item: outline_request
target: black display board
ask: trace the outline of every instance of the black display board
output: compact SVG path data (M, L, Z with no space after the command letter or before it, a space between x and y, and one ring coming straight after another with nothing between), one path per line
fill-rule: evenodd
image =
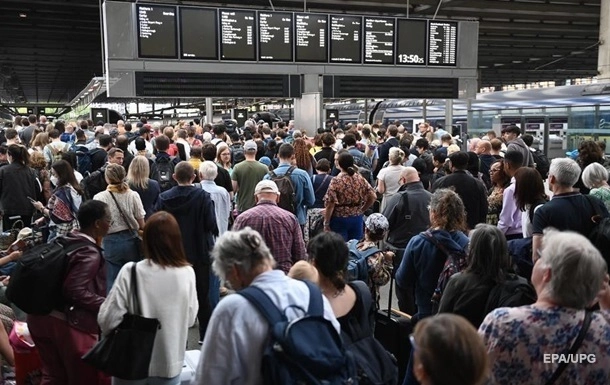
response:
M328 46L327 42L328 34L328 16L320 14L313 14L295 13L295 61L300 62L328 62Z
M447 22L429 21L429 25L428 38L429 42L428 49L428 65L433 66L455 66L457 62L457 22Z
M427 30L427 20L398 19L397 24L396 65L409 65L422 66L427 64L426 61L427 54L426 50Z
M256 61L256 11L219 9L220 27L220 34L221 42L220 46L221 60Z
M217 10L215 9L180 7L180 22L181 58L189 59L218 60Z
M395 18L364 17L364 63L371 64L394 64Z
M293 57L294 40L293 37L293 13L289 12L268 12L258 11L258 18L259 53L258 58L261 61L274 61L293 62Z
M176 7L172 6L167 6L136 4L138 35L138 56L145 58L178 58L177 45L177 28Z
M362 63L362 17L358 16L336 15L330 15L330 62L339 63Z

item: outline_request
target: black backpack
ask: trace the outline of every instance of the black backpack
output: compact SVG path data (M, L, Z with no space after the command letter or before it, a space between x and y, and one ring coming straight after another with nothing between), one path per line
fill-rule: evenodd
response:
M306 312L300 308L304 313L302 317L288 321L285 312L292 307L285 309L278 309L265 292L255 286L250 286L238 292L250 302L266 320L269 325L269 336L262 357L262 382L266 385L301 384L320 385L334 385L357 384L355 359L351 353L346 350L341 337L330 321L324 318L323 298L320 289L315 285L307 281L303 281L309 289L309 305Z
M390 232L388 233L387 242L393 246L401 249L405 248L409 240L416 234L412 232L411 213L412 215L409 205L408 193L405 191L399 191L398 193L401 197L399 202L391 212L388 219Z
M550 163L547 156L543 152L539 150L534 150L536 151L531 151L534 161L536 169L539 172L543 179L548 179L548 174L550 167Z
M515 274L509 274L504 282L501 283L494 286L491 291L487 300L485 308L485 315L496 309L502 307L516 307L533 304L537 299L537 295L532 285L524 278Z
M584 195L584 196L592 207L594 215L591 219L595 224L588 237L592 244L598 249L608 266L610 266L610 218L604 217L598 207L595 199L589 195Z
M296 195L294 185L291 179L291 174L296 168L295 166L291 166L286 172L285 174L279 176L273 171L269 172L270 179L275 182L277 186L280 193L280 198L278 204L278 206L296 215L296 206L297 208Z
M93 199L96 194L105 190L107 186L105 179L105 174L106 166L105 166L93 172L81 180L80 185L84 193L84 199L87 200Z
M369 288L363 281L355 281L348 283L357 294L357 300L355 306L361 307L359 320L354 312L350 312L341 330L341 334L347 351L351 352L355 359L356 363L359 385L393 385L398 383L398 369L396 360L374 336L372 323L375 318L375 308Z
M161 157L155 160L156 169L158 173L157 180L160 186L161 193L170 189L174 186L173 174L175 166L172 158Z
M16 263L6 290L6 295L8 299L27 314L43 315L47 314L63 305L62 289L67 266L67 255L79 248L92 244L91 242L82 240L70 242L65 238L59 237L52 242L35 246L25 252Z
M230 149L231 153L232 163L233 166L242 162L245 161L245 155L243 146L240 144L236 145L231 145Z

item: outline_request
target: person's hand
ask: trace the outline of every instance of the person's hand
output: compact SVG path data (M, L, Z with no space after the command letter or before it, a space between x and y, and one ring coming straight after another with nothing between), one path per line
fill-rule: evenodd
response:
M600 308L603 310L610 310L610 283L609 285L610 278L608 274L606 274L600 290L598 293L597 298L599 302Z
M44 224L45 222L45 217L41 217L34 221L34 223L36 226L40 226Z
M392 262L395 256L395 253L392 251L387 251L384 253L384 257L387 262Z
M35 201L37 202L32 202L32 204L36 210L41 211L43 210L44 206L42 203L43 202Z
M14 261L18 259L22 256L23 253L21 251L17 250L18 251L14 251L8 255L9 259L12 261Z
M6 278L5 278L1 281L0 282L3 286L7 286L8 285L10 280L10 276L6 276Z

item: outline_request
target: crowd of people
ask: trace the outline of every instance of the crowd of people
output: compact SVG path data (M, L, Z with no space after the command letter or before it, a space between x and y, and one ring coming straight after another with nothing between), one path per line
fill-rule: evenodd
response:
M290 123L247 122L243 128L187 122L170 125L128 122L55 121L29 116L0 131L0 202L4 232L22 224L42 232L46 243L59 238L88 243L69 254L63 288L64 304L47 315L27 315L27 321L42 360L42 384L108 384L110 379L80 359L101 337L110 334L135 307L130 298L133 268L138 277L141 315L159 320L162 326L155 339L148 380L111 379L114 384L180 384L188 329L197 322L202 355L192 384L263 384L263 354L273 326L241 290L252 286L262 290L288 323L302 317L315 295L322 296L323 316L349 346L358 338L373 338L381 288L394 277L399 310L412 316L411 356L402 384L476 384L549 383L559 377L561 384L608 384L610 380L610 291L607 264L609 260L588 238L601 218L610 217L609 164L599 143L587 139L580 144L577 158L557 158L549 162L531 147L534 139L512 125L460 145L449 133L423 122L412 131L399 124L330 124L310 137ZM362 256L367 270L362 281L348 279L348 265ZM595 356L593 362L560 364L576 352ZM313 281L321 294L300 281ZM4 351L3 332L0 327L0 352ZM15 251L8 260L17 260L22 253Z

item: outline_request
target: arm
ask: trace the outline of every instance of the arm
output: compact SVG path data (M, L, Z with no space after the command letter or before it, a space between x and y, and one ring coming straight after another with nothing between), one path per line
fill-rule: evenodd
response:
M335 202L327 201L325 202L324 219L324 231L330 231L330 221L332 217L333 211L334 213Z
M377 196L374 189L372 188L368 182L366 182L366 183L368 187L368 193L366 196L366 200L364 205L362 209L364 211L363 212L367 210L373 205L377 198Z
M384 194L386 190L385 185L385 183L383 179L379 179L378 177L377 184L377 192L381 194Z
M92 246L86 246L80 248L73 252L69 259L66 276L63 285L63 294L68 303L74 304L83 309L96 313L98 312L100 306L104 301L104 297L90 291L88 287L89 283L95 279L98 273L100 266L100 256L98 251Z
M17 250L18 251L13 251L13 252L5 256L0 258L0 266L2 266L10 262L13 262L17 260L21 257L22 253L21 251Z
M128 277L131 271L131 264L126 264L120 271L107 297L100 307L97 319L103 335L106 335L120 324L124 315L129 312L129 302L130 294Z
M538 254L541 250L542 242L542 238L543 238L542 234L534 234L532 240L532 261L535 263L539 258Z
M190 295L189 306L187 316L188 323L189 327L193 326L196 320L198 309L199 311L199 305L197 297L196 288L196 283L195 274L193 268L189 266L189 277Z
M236 180L232 180L233 193L238 193L239 189L239 185L237 181Z
M307 260L307 253L304 241L302 234L301 228L296 217L294 217L293 226L292 233L293 231L293 243L291 253L292 257L291 259L293 264L301 260Z
M512 214L516 209L514 199L510 195L513 190L508 188L506 188L503 193L502 208L497 226L500 231L505 234L508 230L513 224Z
M307 177L303 177L304 183L303 200L302 205L308 207L313 206L315 202L315 196L313 188L313 186L311 178L307 176Z

